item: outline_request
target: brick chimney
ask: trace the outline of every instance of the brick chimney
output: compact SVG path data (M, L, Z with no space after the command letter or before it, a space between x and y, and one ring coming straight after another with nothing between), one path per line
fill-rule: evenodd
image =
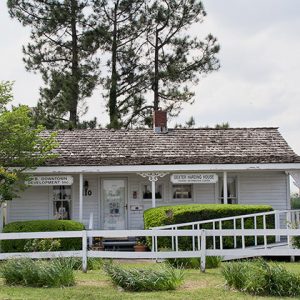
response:
M153 116L153 124L154 132L157 133L166 133L168 132L167 125L167 112L165 111L159 110L155 110Z

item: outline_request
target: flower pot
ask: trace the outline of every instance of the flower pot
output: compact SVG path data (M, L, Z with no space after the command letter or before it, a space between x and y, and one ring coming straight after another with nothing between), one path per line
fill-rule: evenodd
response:
M143 245L135 245L134 248L135 252L145 252L147 250L147 246Z

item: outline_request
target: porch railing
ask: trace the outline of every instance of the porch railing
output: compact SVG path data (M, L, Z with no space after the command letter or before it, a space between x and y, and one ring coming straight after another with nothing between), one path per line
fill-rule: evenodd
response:
M162 226L151 228L154 230L172 230L189 229L194 230L209 229L216 230L231 229L235 230L240 229L245 229L246 222L252 221L253 226L252 230L264 229L262 230L273 229L268 227L267 219L274 218L274 229L282 229L299 228L300 222L300 210L276 210L274 211L243 215L207 220ZM220 235L213 235L213 248L214 250L218 243L222 249L223 240ZM178 243L177 238L174 236L172 240L172 249L175 250ZM234 233L233 238L234 248L237 248L237 235ZM254 246L258 246L258 235L253 235L254 239ZM275 242L280 242L282 236L279 234L275 236ZM264 235L265 244L268 236ZM193 250L194 248L195 240L193 238ZM289 237L287 237L288 243L290 243ZM242 244L244 244L244 239L242 239ZM219 239L217 242L217 236Z

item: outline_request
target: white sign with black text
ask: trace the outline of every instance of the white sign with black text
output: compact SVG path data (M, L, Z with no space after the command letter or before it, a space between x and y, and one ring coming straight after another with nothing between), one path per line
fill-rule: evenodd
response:
M218 177L217 174L207 173L190 173L192 174L186 173L188 174L172 174L171 177L171 182L175 184L196 184L215 183L218 181Z
M31 179L26 182L27 185L36 186L53 186L72 185L73 183L73 177L69 175L58 175L56 176L34 176L30 178Z

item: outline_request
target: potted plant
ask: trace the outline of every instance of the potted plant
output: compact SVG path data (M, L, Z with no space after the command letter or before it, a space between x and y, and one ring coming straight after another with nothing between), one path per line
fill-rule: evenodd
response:
M134 248L135 252L143 252L147 251L147 248L146 241L145 237L141 237L136 240L136 245L135 243Z

